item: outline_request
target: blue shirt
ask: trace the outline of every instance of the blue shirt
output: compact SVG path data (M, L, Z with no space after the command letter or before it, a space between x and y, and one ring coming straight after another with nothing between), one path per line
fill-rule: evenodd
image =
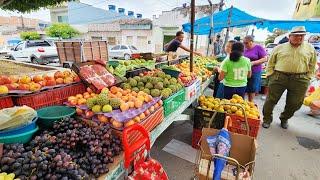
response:
M179 47L181 44L181 42L179 40L175 39L173 39L167 46L166 48L165 46L165 51L168 52L176 52Z

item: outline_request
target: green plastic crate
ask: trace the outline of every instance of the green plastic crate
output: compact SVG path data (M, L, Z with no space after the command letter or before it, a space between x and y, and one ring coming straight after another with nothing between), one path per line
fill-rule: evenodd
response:
M164 113L165 117L166 117L179 108L179 106L183 104L185 100L185 90L184 88L182 89L173 95L163 101L164 111Z

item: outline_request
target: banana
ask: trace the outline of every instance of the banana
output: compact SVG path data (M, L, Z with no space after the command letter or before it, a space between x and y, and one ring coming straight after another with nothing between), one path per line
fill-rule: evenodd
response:
M310 106L311 103L315 100L316 100L320 99L320 88L317 88L311 95L305 98L303 103L305 104L303 105Z

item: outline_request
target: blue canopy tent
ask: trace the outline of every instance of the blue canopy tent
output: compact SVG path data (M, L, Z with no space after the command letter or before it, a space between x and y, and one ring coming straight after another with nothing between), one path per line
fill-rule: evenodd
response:
M213 14L213 32L217 33L222 31L222 29L230 27L244 27L250 25L254 25L258 28L267 28L270 32L277 28L285 30L289 30L295 26L305 26L308 32L315 33L320 32L320 21L305 21L283 20L270 20L257 17L251 15L234 7L232 7L223 11ZM210 16L206 16L195 21L194 28L194 35L210 35ZM184 32L190 32L191 27L190 22L182 25Z
M213 14L213 30L215 33L220 31L225 28L232 27L243 27L254 24L263 22L266 19L259 18L251 15L234 7L232 7L223 11ZM208 35L210 32L210 16L206 16L195 21L194 28L194 34L197 35ZM183 29L183 31L188 32L190 32L191 27L190 23L187 23L182 25Z

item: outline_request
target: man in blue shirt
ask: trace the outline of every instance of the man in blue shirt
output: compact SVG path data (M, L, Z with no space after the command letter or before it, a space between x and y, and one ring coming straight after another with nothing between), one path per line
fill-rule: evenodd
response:
M179 47L186 51L191 52L191 50L190 49L186 47L181 44L184 38L184 33L182 31L178 31L176 34L176 35L175 39L171 40L169 43L164 46L165 52L176 52ZM193 53L200 56L202 56L201 53L195 52Z

